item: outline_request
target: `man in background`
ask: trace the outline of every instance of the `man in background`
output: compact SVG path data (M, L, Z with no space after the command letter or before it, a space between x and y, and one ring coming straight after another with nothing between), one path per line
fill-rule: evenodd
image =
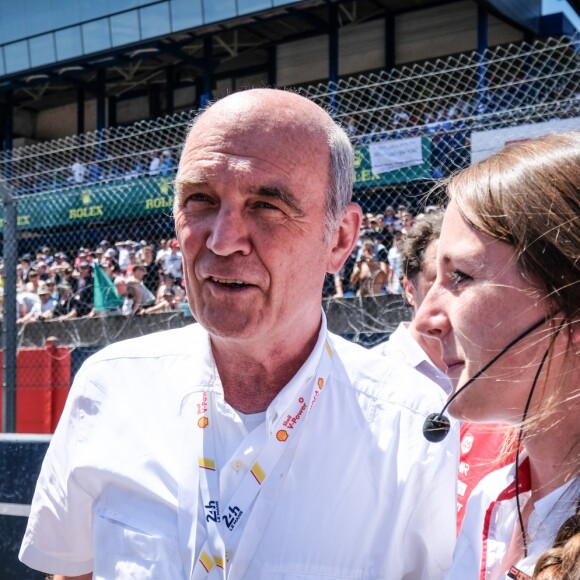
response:
M403 297L408 306L411 306L415 315L436 277L436 265L435 260L438 241L440 234L443 215L441 211L425 214L417 219L407 234L401 238L399 246L402 277ZM390 354L400 357L408 364L416 369L440 387L448 396L452 388L449 380L444 373L445 367L441 360L441 348L438 339L424 336L417 331L413 321L401 323L386 342L374 347L375 351L383 355Z

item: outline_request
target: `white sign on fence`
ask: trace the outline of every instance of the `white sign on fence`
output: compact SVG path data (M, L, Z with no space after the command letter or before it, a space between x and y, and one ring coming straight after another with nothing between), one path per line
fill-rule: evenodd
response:
M419 165L423 163L423 154L421 137L408 138L393 140L369 144L368 148L370 156L372 170L374 174L382 174L409 167Z
M546 134L561 133L572 131L580 131L580 116L570 119L556 120L486 131L475 131L471 133L471 162L475 163L486 158L499 151L512 143L523 141L539 137Z

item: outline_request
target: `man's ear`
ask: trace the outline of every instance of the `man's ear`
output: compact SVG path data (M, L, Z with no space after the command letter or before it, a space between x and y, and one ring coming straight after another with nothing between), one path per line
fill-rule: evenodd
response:
M404 292L404 296L407 302L410 306L414 307L416 306L415 301L415 295L414 297L415 290L414 286L405 275L402 280L402 284Z
M327 272L332 273L338 272L342 267L353 250L359 236L362 213L360 207L355 203L349 203L340 223L338 230L333 234L332 243L332 248L327 267Z

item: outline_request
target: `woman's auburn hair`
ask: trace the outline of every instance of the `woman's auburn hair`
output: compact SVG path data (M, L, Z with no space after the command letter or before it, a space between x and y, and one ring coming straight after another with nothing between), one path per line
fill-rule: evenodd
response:
M538 289L543 289L551 304L555 304L569 322L576 320L580 312L580 131L546 136L512 145L450 178L446 184L449 197L456 203L463 217L474 227L490 237L506 242L514 247L521 270Z

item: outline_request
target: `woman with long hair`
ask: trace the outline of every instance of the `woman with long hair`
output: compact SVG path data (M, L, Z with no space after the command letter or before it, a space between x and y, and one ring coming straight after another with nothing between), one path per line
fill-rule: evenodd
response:
M578 580L580 549L580 279L580 133L547 136L513 145L451 177L446 184L449 200L437 252L437 279L420 308L415 323L419 332L439 338L448 375L456 386L448 402L450 415L466 421L512 424L518 435L515 462L484 477L470 498L448 579L562 578Z

